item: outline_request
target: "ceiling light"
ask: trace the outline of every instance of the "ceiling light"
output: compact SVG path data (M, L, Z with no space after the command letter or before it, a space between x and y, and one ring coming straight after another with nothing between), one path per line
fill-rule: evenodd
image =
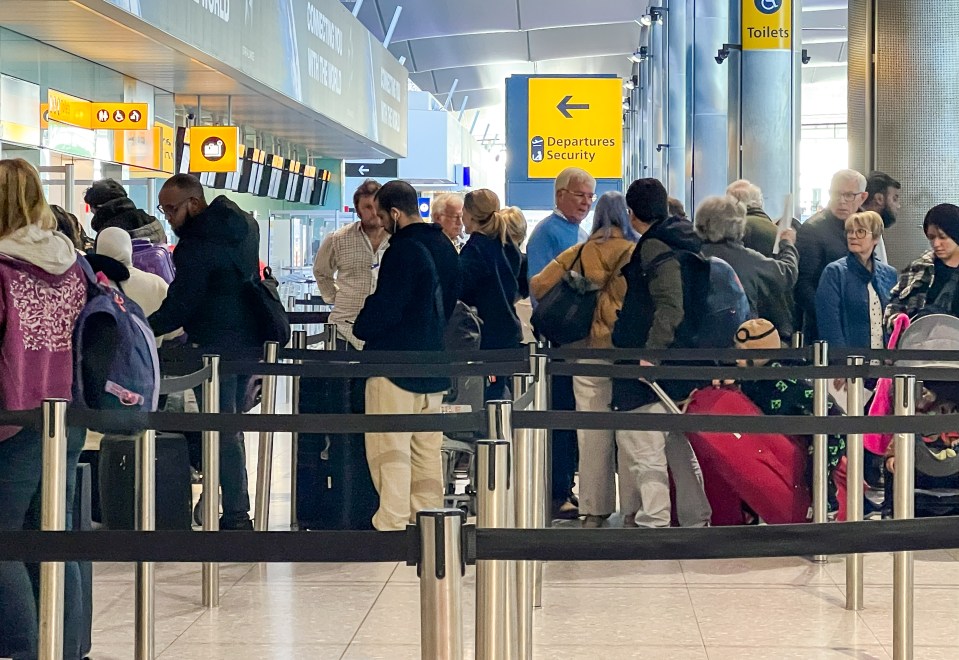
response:
M643 46L633 52L631 55L627 56L629 60L635 63L641 63L645 61L648 57L648 48L645 46Z
M623 86L628 90L633 90L637 87L638 81L638 76L634 75L630 77L625 79L624 78Z
M641 26L647 27L651 26L653 21L652 16L648 14L643 14L638 21Z

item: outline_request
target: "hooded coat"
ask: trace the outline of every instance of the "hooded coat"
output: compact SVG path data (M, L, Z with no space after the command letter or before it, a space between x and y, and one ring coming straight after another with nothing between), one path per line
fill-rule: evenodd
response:
M168 285L162 278L155 274L146 272L134 267L132 260L132 239L128 233L118 228L108 227L99 233L96 240L95 249L97 255L106 257L114 260L126 268L127 277L116 280L109 273L105 273L125 294L140 306L147 317L159 310L167 295Z
M93 230L99 232L109 227L116 227L127 231L133 238L148 239L154 244L166 244L168 239L162 225L156 218L137 208L133 201L126 197L118 197L98 206L91 223Z

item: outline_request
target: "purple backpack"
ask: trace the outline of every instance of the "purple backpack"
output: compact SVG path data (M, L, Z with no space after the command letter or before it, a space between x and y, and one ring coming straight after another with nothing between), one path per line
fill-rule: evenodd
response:
M78 259L87 280L87 301L76 322L73 337L74 364L73 405L80 408L99 410L135 410L151 412L157 409L160 386L159 358L153 333L140 307L118 290L99 280L85 259Z
M134 267L140 270L157 275L169 284L174 280L175 272L171 254L167 246L152 244L148 239L132 239L132 262Z

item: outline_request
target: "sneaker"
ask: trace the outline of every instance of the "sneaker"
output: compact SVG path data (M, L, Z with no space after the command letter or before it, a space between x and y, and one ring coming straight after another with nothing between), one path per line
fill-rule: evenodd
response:
M572 520L579 518L579 511L577 506L568 499L559 502L554 502L553 507L553 519Z
M597 515L587 514L584 519L582 525L583 528L596 529L603 527L606 521L609 517L609 515Z
M252 520L248 518L244 519L227 519L222 517L220 518L219 529L221 531L253 531L253 527Z

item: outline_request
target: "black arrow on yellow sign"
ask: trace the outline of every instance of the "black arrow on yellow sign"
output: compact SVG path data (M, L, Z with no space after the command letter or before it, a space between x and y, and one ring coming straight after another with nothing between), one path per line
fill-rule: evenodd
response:
M587 110L590 108L589 104L574 104L570 102L573 96L567 95L561 100L557 106L557 109L567 118L572 118L572 114L568 111L573 110Z

